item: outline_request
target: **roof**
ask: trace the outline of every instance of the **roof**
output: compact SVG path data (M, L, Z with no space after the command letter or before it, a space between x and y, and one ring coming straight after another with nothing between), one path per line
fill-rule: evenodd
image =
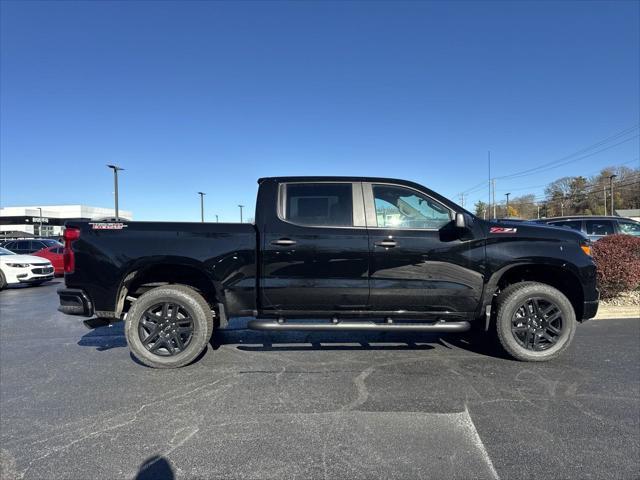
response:
M640 209L619 209L615 210L616 214L622 217L640 217Z
M279 176L277 177L265 177L257 179L259 184L266 181L285 182L325 182L329 181L340 182L380 182L389 183L412 184L416 183L402 179L375 177L345 176Z
M576 215L572 216L566 216L552 217L542 218L535 221L546 222L550 221L567 220L584 220L582 219L591 220L608 220L622 218L624 217L622 215L614 216L608 216L586 215ZM621 212L619 209L617 212Z

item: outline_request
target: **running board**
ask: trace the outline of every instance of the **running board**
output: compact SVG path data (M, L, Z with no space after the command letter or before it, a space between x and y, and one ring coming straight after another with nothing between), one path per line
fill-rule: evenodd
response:
M289 322L281 319L279 320L252 320L248 322L248 328L255 330L284 331L298 330L299 331L400 331L407 332L411 331L422 332L445 333L459 333L468 331L470 327L469 321L422 323L395 323L387 321L387 323L379 323L367 321L334 321L331 323Z

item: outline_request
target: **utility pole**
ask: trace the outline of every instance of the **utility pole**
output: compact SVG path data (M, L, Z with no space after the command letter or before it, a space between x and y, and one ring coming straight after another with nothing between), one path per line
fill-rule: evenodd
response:
M509 200L510 192L505 194L506 196L506 217L508 218L510 217L509 208Z
M463 209L465 205L465 198L464 200L465 195L466 194L462 193L460 195L461 205Z
M604 215L608 214L607 213L607 192L606 185L603 185L604 203Z
M561 208L561 216L564 216L564 196L560 202Z
M616 173L609 176L610 183L611 207L611 216L614 216L614 196L613 183L613 179L617 177Z
M204 223L204 195L206 195L206 193L202 192L197 192L200 196L201 215L201 222Z
M125 169L115 165L106 165L113 170L114 178L114 187L115 209L115 220L119 222L119 208L118 204L119 200L118 193L118 171L121 171Z
M219 222L219 218L217 214L215 215L216 221L217 224Z
M497 218L496 211L495 191L495 179L496 178L492 179L493 195L492 193L493 203L493 218L495 219Z
M240 223L243 223L243 209L244 205L238 205L238 206L240 209Z
M491 179L491 158L490 151L488 151L488 188L489 186L488 195L488 204L487 208L490 209L491 207L491 188L492 184Z

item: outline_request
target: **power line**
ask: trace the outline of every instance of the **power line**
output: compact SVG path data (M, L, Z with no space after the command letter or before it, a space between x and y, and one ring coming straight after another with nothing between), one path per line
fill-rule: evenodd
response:
M640 135L635 135L620 141L614 144L590 153L583 155L582 154L618 139L627 135L638 129L640 125L634 125L579 150L571 154L550 162L545 163L539 166L517 172L507 175L495 177L493 178L505 180L513 178L517 178L547 171L587 158L615 147L639 137ZM487 184L483 181L462 192L466 194L474 192ZM578 158L572 158L578 156Z
M553 165L546 167L539 167L533 171L533 169L499 177L495 177L498 179L504 179L519 178L551 170L571 163L576 162L603 152L639 137L640 135L635 135L619 142L596 151L584 155L580 157L575 158L562 162L556 163Z

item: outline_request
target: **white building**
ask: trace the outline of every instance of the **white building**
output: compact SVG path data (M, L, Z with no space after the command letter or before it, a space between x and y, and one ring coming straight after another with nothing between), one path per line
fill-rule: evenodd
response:
M0 208L0 232L7 236L8 232L16 232L13 236L21 236L21 234L40 236L55 236L61 234L65 222L69 220L84 221L115 217L115 210L111 208L105 208L82 205L38 205L36 206L17 206ZM131 211L119 210L119 219L132 220L133 216Z

